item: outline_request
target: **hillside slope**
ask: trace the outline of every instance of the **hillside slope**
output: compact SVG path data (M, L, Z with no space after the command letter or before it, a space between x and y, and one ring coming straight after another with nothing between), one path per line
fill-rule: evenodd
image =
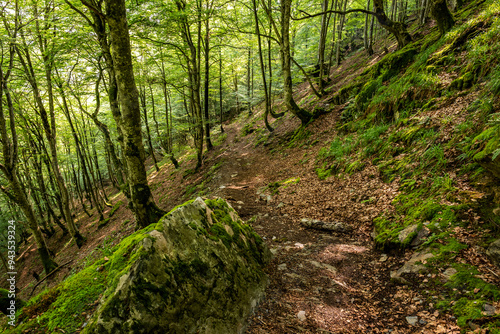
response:
M328 96L319 99L310 94L306 83L297 87L296 98L302 107L323 112L317 119L304 128L289 115L273 121L274 133L265 131L261 111L241 115L225 128L225 134L216 134L216 147L208 153L201 171L193 173L194 162L187 153L181 161L183 169L176 171L165 163L159 172L151 172L150 181L159 205L166 210L196 196L222 197L230 201L239 214L264 238L275 255L267 271L271 278L266 298L251 320L248 333L421 333L500 332L500 272L486 255L486 249L499 235L500 222L498 189L500 132L496 112L499 108L500 76L498 37L500 33L500 5L494 1L473 1L456 14L456 26L445 36L439 39L436 27L413 28L415 41L403 49L370 57L363 52L356 53L333 72ZM2 323L6 333L44 333L47 327L78 333L97 305L100 295L90 288L74 292L72 303L77 305L57 314L51 304L65 296L58 293L64 279L119 249L118 243L134 230L122 194L113 197L114 209L108 209L109 221L101 226L81 212L77 216L89 242L80 250L55 236L51 243L59 245L57 259L59 263L74 261L34 291L46 289L23 310L24 325L12 330ZM27 300L34 285L31 273L40 269L31 245L22 255L21 296ZM307 226L313 219L338 225L321 225Z

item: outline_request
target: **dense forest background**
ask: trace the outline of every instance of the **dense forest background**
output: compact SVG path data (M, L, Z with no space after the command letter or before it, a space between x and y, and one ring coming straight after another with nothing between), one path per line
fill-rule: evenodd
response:
M272 131L267 118L282 116L272 110L277 94L282 94L288 111L299 117L304 125L311 120L314 114L297 106L292 96L292 85L308 78L316 96L325 96L326 74L351 52L363 47L373 54L373 40L394 33L401 48L411 39L406 29L411 13L413 21L424 22L430 10L439 4L391 1L385 13L382 1L363 3L340 1L325 1L320 4L303 2L291 3L253 2L179 1L171 3L137 2L127 5L125 22L125 4L113 1L73 2L17 2L2 6L3 33L2 46L2 105L3 175L2 210L5 224L12 219L26 222L18 227L20 243L31 233L35 238L47 272L55 268L44 240L60 228L80 246L85 242L71 213L79 203L85 212L95 208L100 220L104 220L103 210L108 203L109 182L116 189L123 190L130 200L138 225L143 227L157 220L163 213L150 197L144 166L145 156L151 156L156 169L162 157L167 156L176 167L176 157L189 145L197 151L197 169L202 165L204 149L212 149L211 130L232 115L245 111L251 114L254 106L264 100L266 128Z
M5 273L12 256L7 252L9 220L16 223L17 257L34 243L43 272L29 269L36 282L69 262L56 259L62 245L75 244L77 250L95 240L81 224L84 216L101 229L124 203L133 215L132 225L136 231L158 221L176 202L152 195L158 187L153 179L168 165L175 180L206 179L218 168L214 153L228 137L236 143L239 139L224 129L238 123L241 137L254 134L257 146L272 146L268 159L280 156L273 139L290 149L305 148L300 164L314 163L311 168L319 180L366 171L376 165L384 183L398 182L400 195L391 202L394 207L371 217L375 228L377 250L387 252L408 247L416 232L402 241L399 233L408 226L442 222L443 227L430 228L431 240L450 247L439 251L448 255L466 249L450 240L444 222L485 220L488 233L482 240L484 248L494 240L498 231L497 158L500 154L497 109L500 80L496 40L500 8L493 1L397 0L327 0L319 2L282 0L220 1L216 0L134 1L107 0L19 1L0 3L1 33L0 42L0 145L0 259ZM311 126L323 122L335 130L335 135L311 141ZM498 300L500 293L490 285L480 285L485 292L481 306ZM177 200L207 194L202 184L191 185ZM284 183L268 183L266 190L278 190ZM424 114L450 107L442 114ZM318 141L323 146L310 158ZM364 203L371 204L371 197L362 196ZM467 110L465 117L455 110ZM335 114L334 121L323 118ZM464 313L469 320L474 312Z

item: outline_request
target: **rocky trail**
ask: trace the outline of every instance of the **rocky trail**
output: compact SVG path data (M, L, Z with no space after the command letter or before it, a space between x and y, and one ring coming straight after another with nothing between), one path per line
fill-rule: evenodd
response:
M260 304L249 325L247 333L460 333L453 318L434 309L432 301L425 300L414 287L391 282L390 271L399 269L411 255L411 251L404 257L386 254L374 249L372 219L382 211L392 209L390 204L396 193L397 186L381 182L376 168L370 167L343 179L332 178L320 182L314 171L314 163L300 163L300 158L307 154L313 155L318 149L315 145L271 154L269 148L255 145L250 138L240 138L241 129L234 123L226 128L228 136L216 159L224 160L210 183L211 195L227 199L245 221L249 222L266 241L275 256L267 269L270 279L265 300ZM312 125L316 140L320 140L331 131L329 126L331 115ZM327 223L337 223L343 228L335 232L307 227L305 223L314 220ZM271 136L283 136L285 130L277 130Z

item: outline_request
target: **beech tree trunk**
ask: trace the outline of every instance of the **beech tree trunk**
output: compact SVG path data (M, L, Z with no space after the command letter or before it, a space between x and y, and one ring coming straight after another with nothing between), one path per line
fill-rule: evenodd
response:
M271 132L275 130L269 125L268 118L271 106L271 103L267 88L266 75L262 48L262 44L260 30L260 26L257 13L257 7L256 0L252 0L256 31L258 42L258 48L260 65L264 89L265 105L264 120L266 128Z
M138 227L145 227L157 221L166 213L157 207L148 184L144 162L146 157L142 140L140 111L138 91L135 82L133 71L129 34L126 16L125 0L106 0L107 21L109 26L113 64L118 90L118 97L121 108L121 126L123 137L123 151L127 166L127 176L130 194L130 205L136 219Z
M435 19L441 36L451 29L455 22L452 15L447 6L446 0L431 0L430 11L431 16Z
M398 49L402 48L412 41L412 37L408 32L405 24L401 22L395 22L388 18L384 10L384 0L374 0L373 3L375 16L382 27L394 35L397 41L398 45Z
M302 125L306 124L311 120L312 116L309 112L299 107L296 103L293 97L293 92L291 70L290 44L289 37L289 29L291 5L291 0L283 0L281 4L281 43L280 47L284 85L284 102L288 110L301 120Z

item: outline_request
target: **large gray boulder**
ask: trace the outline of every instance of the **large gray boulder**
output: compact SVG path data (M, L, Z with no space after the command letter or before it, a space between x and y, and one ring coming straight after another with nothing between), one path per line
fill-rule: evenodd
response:
M270 253L263 241L250 226L243 223L227 202L221 199L204 201L198 197L195 201L175 209L160 220L157 228L148 234L130 256L137 256L137 260L122 274L114 291L105 294L96 313L85 329L84 333L118 333L122 334L133 333L214 333L242 333L245 329L247 319L258 302L263 296L267 281L263 268L270 259Z

